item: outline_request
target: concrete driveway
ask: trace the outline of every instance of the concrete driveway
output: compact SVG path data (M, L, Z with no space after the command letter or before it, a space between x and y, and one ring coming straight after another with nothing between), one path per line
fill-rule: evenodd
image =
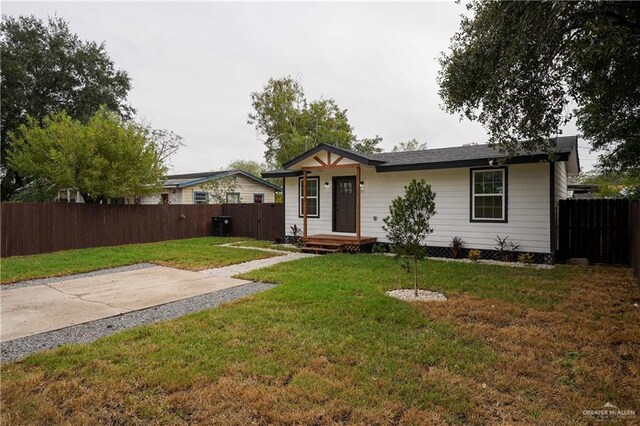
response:
M205 294L249 283L249 281L222 276L217 276L165 267L155 266L147 268L74 279L27 287L4 290L0 292L0 341L6 341L67 327L78 324Z

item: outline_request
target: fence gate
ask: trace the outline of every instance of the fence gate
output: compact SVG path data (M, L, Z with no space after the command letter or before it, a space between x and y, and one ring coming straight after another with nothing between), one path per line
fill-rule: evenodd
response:
M559 241L558 260L565 261L570 258L588 258L590 263L623 264L629 264L629 201L624 199L580 199L578 200L560 200L559 205L559 214L558 229Z

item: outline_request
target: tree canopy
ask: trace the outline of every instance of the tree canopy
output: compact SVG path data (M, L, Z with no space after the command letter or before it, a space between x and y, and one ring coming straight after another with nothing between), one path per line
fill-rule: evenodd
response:
M592 184L598 186L597 195L604 198L627 198L633 201L640 201L640 175L628 172L624 173L602 173L595 171L580 173L577 180L581 184Z
M383 219L383 228L387 233L387 237L391 245L392 252L402 260L407 257L413 260L415 296L418 296L418 262L426 257L427 253L425 244L427 236L433 232L430 223L432 216L436 214L435 205L435 193L431 191L431 186L423 179L418 181L414 179L405 187L404 196L399 196L393 200L389 208L390 215ZM409 269L409 264L401 263L404 268Z
M270 79L262 91L251 93L253 111L248 116L248 124L254 125L258 135L264 139L265 149L264 158L270 167L278 167L297 155L319 144L323 143L367 153L380 152L378 144L383 140L379 137L357 140L348 121L346 109L341 109L332 98L324 98L311 102L306 99L303 88L299 81L288 76L280 79Z
M105 50L105 46L91 41L84 41L70 31L68 24L62 18L54 17L44 21L32 16L11 17L5 16L0 24L1 88L0 122L2 187L2 200L8 199L16 189L25 183L6 162L6 153L8 149L9 135L27 121L27 114L32 120L41 121L50 113L65 110L70 118L86 122L103 105L125 117L130 117L134 110L125 101L131 86L129 77L125 71L117 70Z
M267 170L267 165L259 163L260 162L249 160L241 160L237 159L239 160L234 160L229 163L226 168L228 170L240 170L246 172L255 176L260 177L263 171Z
M346 110L341 110L333 99L323 99L311 102L307 101L301 84L289 76L281 79L270 79L261 92L255 92L251 94L253 112L248 115L248 123L254 125L258 134L265 138L265 159L270 165L279 166L309 148L321 143L327 143L347 148L351 146L353 135L351 127L346 116Z
M427 150L427 144L418 142L415 138L412 139L405 142L401 142L395 145L392 149L393 152L406 151Z
M439 78L440 92L446 110L481 122L489 132L490 141L508 153L513 153L519 140L529 141L523 144L525 149L549 148L544 139L559 134L562 126L575 117L579 128L585 138L591 140L593 148L606 150L599 163L604 170L632 171L640 172L640 47L640 6L629 1L611 2L596 1L552 2L525 1L517 2L475 0L468 5L472 16L463 17L460 28L451 41L450 51L442 56Z
M11 145L8 154L8 164L21 175L37 182L48 182L56 189L69 188L77 189L87 203L100 202L113 197L128 197L158 194L161 189L166 168L159 157L154 141L148 137L147 130L130 121L123 120L119 115L101 108L84 124L63 112L50 114L41 121L28 116L25 124L9 136Z
M377 135L372 138L364 138L356 141L352 144L351 149L358 152L367 154L378 153L383 151L382 147L380 146L383 141L383 138Z

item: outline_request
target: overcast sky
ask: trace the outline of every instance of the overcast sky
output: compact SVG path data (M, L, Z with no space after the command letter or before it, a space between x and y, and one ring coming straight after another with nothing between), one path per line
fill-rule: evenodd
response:
M117 67L127 71L134 84L128 99L140 116L155 127L169 129L183 136L186 145L173 159L173 173L219 170L234 159L263 161L263 146L253 127L245 123L250 109L250 93L261 89L269 79L290 75L300 77L309 101L323 96L335 99L340 107L348 110L348 118L358 137L382 136L386 150L398 142L414 138L433 148L487 141L487 134L480 125L452 116L441 110L436 78L439 67L436 57L448 48L450 38L457 29L464 6L449 2L405 3L249 3L123 2L113 3L3 2L2 12L9 15L32 14L42 17L57 15L70 22L71 29L85 39L105 42L107 51ZM596 156L581 148L581 164L589 168ZM565 135L576 134L575 125L565 128Z

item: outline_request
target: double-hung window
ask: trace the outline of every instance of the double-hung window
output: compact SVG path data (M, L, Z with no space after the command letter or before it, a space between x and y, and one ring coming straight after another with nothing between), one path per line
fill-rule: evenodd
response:
M207 192L201 191L194 191L193 196L194 194L194 204L209 204L209 195Z
M319 218L319 177L307 177L307 217ZM299 217L303 217L304 194L303 187L303 178L299 178Z
M234 192L227 192L226 195L226 203L229 204L235 204L240 203L240 193Z
M507 222L507 168L500 168L498 169L487 169L471 170L471 221L482 221Z

